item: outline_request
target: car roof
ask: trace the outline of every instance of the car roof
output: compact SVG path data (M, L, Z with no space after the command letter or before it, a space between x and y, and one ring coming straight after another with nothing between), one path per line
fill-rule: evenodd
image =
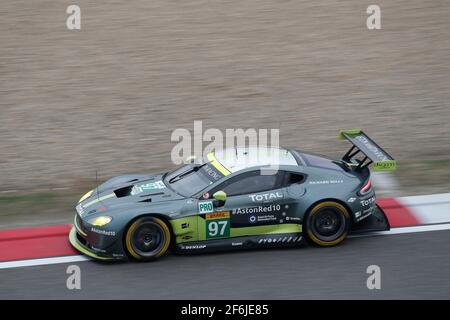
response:
M248 168L255 167L275 165L289 165L298 166L297 161L291 151L287 149L270 147L237 147L235 148L228 148L208 154L208 160L218 161L223 167L231 173L237 172Z

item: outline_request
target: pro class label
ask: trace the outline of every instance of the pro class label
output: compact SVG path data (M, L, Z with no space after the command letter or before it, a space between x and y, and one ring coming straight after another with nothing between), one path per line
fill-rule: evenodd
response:
M198 205L199 213L202 214L209 213L214 211L213 204L213 202L211 201L202 201L204 202L199 202Z

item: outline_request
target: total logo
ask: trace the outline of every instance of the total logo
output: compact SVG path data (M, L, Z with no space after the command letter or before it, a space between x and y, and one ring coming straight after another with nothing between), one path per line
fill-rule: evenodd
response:
M283 198L283 195L280 193L282 192L273 192L275 193L271 193L257 194L249 195L253 202L258 201L268 200L277 199Z
M374 203L375 201L375 197L373 197L369 198L370 199L360 201L361 205L364 206L368 206Z

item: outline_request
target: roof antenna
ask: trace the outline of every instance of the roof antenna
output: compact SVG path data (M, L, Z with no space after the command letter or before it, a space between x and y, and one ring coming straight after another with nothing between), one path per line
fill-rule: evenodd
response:
M96 189L97 197L97 201L99 201L99 197L98 182L98 170L96 170Z

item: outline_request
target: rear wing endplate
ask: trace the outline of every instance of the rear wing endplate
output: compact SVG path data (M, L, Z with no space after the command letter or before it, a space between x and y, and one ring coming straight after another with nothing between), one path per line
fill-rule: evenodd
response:
M352 129L350 130L341 130L338 136L342 139L345 139L352 143L352 147L348 151L343 157L342 159L347 165L361 169L368 166L373 162L373 171L394 171L396 168L396 162L392 157L361 130L357 129ZM356 156L361 152L364 156L362 160L356 160L355 156Z

